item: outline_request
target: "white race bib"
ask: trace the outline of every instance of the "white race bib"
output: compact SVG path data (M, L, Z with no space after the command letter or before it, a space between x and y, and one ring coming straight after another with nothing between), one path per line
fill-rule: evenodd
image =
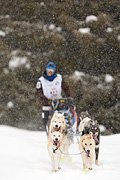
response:
M57 99L61 98L61 94L62 88L61 89L62 83L62 79L61 75L57 74L57 77L52 81L50 81L46 79L42 76L39 80L41 81L42 85L43 93L46 98L51 99Z

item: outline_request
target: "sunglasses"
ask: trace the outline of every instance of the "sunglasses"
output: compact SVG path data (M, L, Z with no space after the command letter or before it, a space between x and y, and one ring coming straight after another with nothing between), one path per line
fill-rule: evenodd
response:
M46 69L48 73L49 72L54 72L54 69Z

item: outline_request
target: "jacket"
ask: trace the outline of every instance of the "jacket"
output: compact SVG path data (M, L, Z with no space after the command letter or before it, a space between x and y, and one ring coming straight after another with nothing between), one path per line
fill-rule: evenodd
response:
M49 106L50 104L50 99L46 98L43 92L42 82L39 80L42 78L39 78L39 79L36 86L36 94L38 98L39 99L42 106ZM67 97L71 97L71 95L70 90L67 84L62 77L61 88L62 88L62 92L63 90L66 96ZM48 80L46 77L45 73L44 72L43 76L40 76ZM56 74L54 79L53 80L57 77L58 74Z

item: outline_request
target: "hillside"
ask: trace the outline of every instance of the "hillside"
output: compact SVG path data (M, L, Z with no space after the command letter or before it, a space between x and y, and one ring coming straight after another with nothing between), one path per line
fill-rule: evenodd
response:
M93 0L89 1L85 0L45 0L41 1L37 0L5 0L0 0L0 52L1 82L1 88L0 92L1 96L0 119L0 124L4 124L26 129L37 130L41 127L42 130L41 112L41 108L35 94L35 88L37 80L43 72L47 63L51 61L55 62L57 67L57 71L63 75L70 87L77 109L78 116L81 111L88 110L92 116L107 128L106 134L115 133L120 133L120 96L119 92L120 88L120 25L120 5L119 0ZM111 77L111 80L106 80L107 76ZM80 76L79 72L81 72L85 75Z

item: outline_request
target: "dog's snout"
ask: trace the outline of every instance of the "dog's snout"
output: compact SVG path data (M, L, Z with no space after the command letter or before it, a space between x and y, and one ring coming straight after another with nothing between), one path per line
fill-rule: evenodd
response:
M55 125L56 128L58 128L58 125Z
M55 141L58 141L58 138L55 138Z
M87 153L90 153L90 150L87 150Z

